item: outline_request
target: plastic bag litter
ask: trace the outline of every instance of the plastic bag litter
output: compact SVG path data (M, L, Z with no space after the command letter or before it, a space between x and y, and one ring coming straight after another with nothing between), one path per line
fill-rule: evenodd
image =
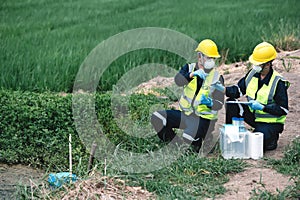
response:
M58 188L62 186L65 183L69 183L70 181L70 173L68 172L61 172L59 173L50 173L48 177L48 181L51 187L52 186ZM77 176L74 174L72 174L72 182L75 182L77 180Z

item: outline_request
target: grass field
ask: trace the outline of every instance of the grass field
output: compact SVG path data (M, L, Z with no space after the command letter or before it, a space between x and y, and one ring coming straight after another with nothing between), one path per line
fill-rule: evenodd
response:
M72 91L74 79L81 63L93 48L102 41L114 35L126 30L143 27L162 27L181 32L198 41L205 38L211 38L216 41L223 56L228 49L228 62L247 59L255 45L264 39L274 43L277 47L290 49L299 48L299 12L300 2L296 0L252 0L224 1L218 0L202 1L173 1L169 0L163 1L129 0L125 1L115 0L90 0L86 1L72 0L61 1L31 0L22 1L18 0L1 0L0 9L0 87L14 90L47 91ZM164 64L177 68L185 62L182 58L167 52L155 50L142 50L137 52L133 52L115 61L100 80L100 90L110 90L124 72L138 65L153 62Z

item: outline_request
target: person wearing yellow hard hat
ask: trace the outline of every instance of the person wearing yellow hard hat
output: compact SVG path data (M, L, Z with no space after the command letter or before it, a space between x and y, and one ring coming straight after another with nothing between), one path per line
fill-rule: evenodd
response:
M275 70L273 69L272 64L273 60L277 57L277 53L274 47L269 42L262 42L255 47L252 54L250 55L249 60L253 65L253 68L241 79L239 81L237 85L224 88L222 85L215 84L216 89L225 92L227 97L229 97L228 101L235 101L240 97L246 95L249 104L226 104L226 123L232 123L232 117L243 117L248 124L254 128L254 132L260 132L264 134L264 150L272 150L276 149L278 144L279 134L283 132L285 120L288 113L288 97L287 90L290 84L286 79Z
M209 133L213 130L217 117L217 112L223 107L224 97L223 93L209 86L218 81L222 83L225 81L219 74L216 68L215 58L216 59L220 57L217 46L211 39L204 39L199 44L195 50L197 54L198 58L197 62L185 64L176 75L174 79L178 87L183 87L183 92L179 102L179 110L163 110L154 112L151 118L151 122L160 139L165 142L171 141L176 142L183 141L192 145L194 151L199 152L204 138ZM182 140L178 138L173 129L178 128L183 129Z

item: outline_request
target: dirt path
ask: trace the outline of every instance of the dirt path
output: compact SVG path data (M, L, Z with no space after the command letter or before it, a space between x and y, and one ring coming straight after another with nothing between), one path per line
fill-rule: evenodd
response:
M21 165L14 165L0 164L0 199L2 200L6 199L8 200L15 199L14 194L16 191L18 185L25 185L29 187L30 187L30 179L34 183L41 183L44 174L41 170L37 170L27 166Z

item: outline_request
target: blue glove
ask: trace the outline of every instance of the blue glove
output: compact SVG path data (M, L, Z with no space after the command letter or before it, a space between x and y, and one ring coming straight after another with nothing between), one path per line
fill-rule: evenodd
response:
M254 100L250 100L249 103L252 103L248 106L250 106L252 110L263 110L264 108L264 106L258 102Z
M212 84L211 83L211 87L214 87L215 89L224 93L225 91L225 87L219 82L221 81L218 81L216 82Z
M208 74L203 71L205 70L201 69L199 69L194 72L193 73L194 76L198 76L202 79L205 80L205 79Z
M206 97L203 93L200 99L200 104L203 104L209 107L212 107L213 106L213 102L211 98L210 97Z

